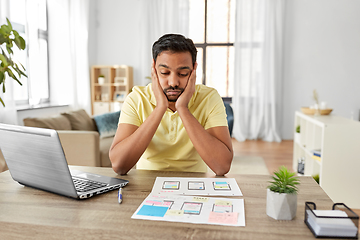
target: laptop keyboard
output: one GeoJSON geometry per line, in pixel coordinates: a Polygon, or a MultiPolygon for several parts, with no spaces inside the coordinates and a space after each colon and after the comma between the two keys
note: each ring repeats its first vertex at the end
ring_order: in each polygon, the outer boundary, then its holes
{"type": "Polygon", "coordinates": [[[90,191],[94,189],[96,189],[107,186],[107,184],[105,183],[94,181],[91,180],[74,177],[73,176],[73,180],[76,190],[79,192],[85,192],[90,191]]]}

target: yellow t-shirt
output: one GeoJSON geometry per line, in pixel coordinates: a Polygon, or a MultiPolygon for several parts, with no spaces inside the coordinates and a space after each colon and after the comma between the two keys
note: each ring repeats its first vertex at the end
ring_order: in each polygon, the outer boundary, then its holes
{"type": "MultiPolygon", "coordinates": [[[[177,171],[198,172],[207,172],[207,167],[194,147],[183,125],[180,117],[178,113],[171,110],[167,109],[149,145],[141,157],[137,164],[137,169],[177,171]]],[[[205,129],[220,126],[228,126],[227,124],[225,108],[221,97],[215,89],[202,85],[196,85],[195,92],[190,100],[188,107],[190,111],[193,115],[205,129]]],[[[156,100],[151,87],[151,83],[146,86],[138,86],[134,87],[132,92],[128,95],[122,107],[119,122],[119,124],[124,123],[140,126],[152,112],[156,105],[156,100]]]]}

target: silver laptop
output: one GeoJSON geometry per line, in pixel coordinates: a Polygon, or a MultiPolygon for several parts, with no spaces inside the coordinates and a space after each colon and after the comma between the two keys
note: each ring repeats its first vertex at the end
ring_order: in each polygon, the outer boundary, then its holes
{"type": "Polygon", "coordinates": [[[0,147],[10,172],[13,179],[21,184],[74,198],[82,199],[86,198],[125,186],[129,182],[125,180],[98,175],[99,174],[88,173],[75,170],[70,171],[66,159],[60,140],[56,131],[51,129],[36,128],[3,124],[0,123],[0,147]]]}

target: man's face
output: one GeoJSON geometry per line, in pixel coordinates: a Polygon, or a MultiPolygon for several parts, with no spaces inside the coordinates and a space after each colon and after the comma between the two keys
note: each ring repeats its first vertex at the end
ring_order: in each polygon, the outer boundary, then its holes
{"type": "Polygon", "coordinates": [[[184,52],[174,53],[169,51],[165,51],[160,53],[157,57],[156,64],[156,69],[160,84],[169,102],[175,102],[179,97],[184,90],[186,86],[192,70],[193,69],[192,58],[190,52],[184,52]]]}

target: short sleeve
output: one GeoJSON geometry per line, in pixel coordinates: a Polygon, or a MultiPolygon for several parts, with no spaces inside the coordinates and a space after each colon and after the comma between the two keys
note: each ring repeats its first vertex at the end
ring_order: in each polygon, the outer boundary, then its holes
{"type": "Polygon", "coordinates": [[[126,98],[122,106],[119,120],[119,124],[121,123],[125,123],[134,125],[139,126],[141,125],[140,117],[138,113],[138,111],[136,111],[136,100],[138,99],[134,92],[131,92],[126,98]]]}
{"type": "Polygon", "coordinates": [[[225,107],[223,101],[221,97],[215,89],[210,95],[211,95],[208,100],[210,102],[208,103],[210,107],[208,117],[205,124],[204,128],[207,129],[214,127],[223,126],[228,126],[226,112],[225,107]]]}

